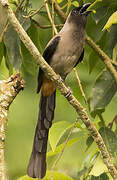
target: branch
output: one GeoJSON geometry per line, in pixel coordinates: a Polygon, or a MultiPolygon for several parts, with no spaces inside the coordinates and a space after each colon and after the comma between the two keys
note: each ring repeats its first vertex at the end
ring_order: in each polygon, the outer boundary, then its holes
{"type": "Polygon", "coordinates": [[[71,0],[68,0],[67,5],[67,9],[65,15],[68,16],[71,5],[71,0]]]}
{"type": "MultiPolygon", "coordinates": [[[[111,59],[106,55],[107,54],[103,52],[105,51],[103,51],[98,47],[100,46],[97,46],[95,42],[87,35],[86,36],[86,41],[88,44],[88,45],[92,47],[95,52],[99,55],[101,60],[103,61],[107,68],[110,72],[114,78],[117,84],[117,72],[113,66],[112,63],[112,59],[111,59]]],[[[62,17],[64,21],[65,21],[67,17],[63,12],[60,7],[55,0],[55,8],[59,15],[60,16],[62,17]]],[[[50,4],[52,3],[52,0],[49,0],[50,4]]]]}
{"type": "Polygon", "coordinates": [[[25,0],[21,0],[21,2],[19,3],[17,8],[15,12],[16,13],[21,9],[22,5],[23,4],[25,0]]]}
{"type": "Polygon", "coordinates": [[[30,18],[34,16],[39,13],[39,11],[45,6],[46,0],[37,10],[27,16],[23,16],[26,18],[30,18]]]}
{"type": "Polygon", "coordinates": [[[6,32],[9,26],[9,22],[5,27],[1,34],[0,39],[0,44],[2,42],[4,35],[6,32]]]}
{"type": "MultiPolygon", "coordinates": [[[[53,24],[55,24],[54,21],[54,6],[55,0],[52,0],[52,11],[51,15],[52,13],[51,17],[52,15],[52,20],[53,24]]],[[[53,37],[55,35],[53,27],[52,29],[53,37]]],[[[55,26],[55,28],[56,28],[56,27],[55,26]]]]}
{"type": "Polygon", "coordinates": [[[47,63],[41,55],[38,50],[33,43],[30,38],[19,23],[13,12],[8,3],[4,0],[0,0],[1,3],[6,10],[7,14],[8,12],[8,17],[9,21],[18,34],[20,38],[29,51],[33,56],[35,59],[37,64],[39,64],[42,69],[51,80],[54,81],[55,84],[61,92],[66,98],[70,104],[74,107],[80,118],[84,123],[94,139],[99,149],[102,156],[103,160],[109,171],[112,177],[116,180],[117,178],[117,172],[113,164],[110,156],[105,145],[103,140],[101,136],[94,125],[89,118],[85,110],[78,100],[70,93],[69,88],[67,88],[61,79],[59,75],[56,74],[53,70],[47,63]]]}
{"type": "MultiPolygon", "coordinates": [[[[52,25],[42,25],[38,22],[35,20],[31,18],[32,21],[39,27],[43,29],[53,28],[52,27],[52,25]]],[[[59,25],[55,25],[55,27],[63,27],[63,24],[57,24],[59,25]]]]}
{"type": "MultiPolygon", "coordinates": [[[[60,7],[56,2],[55,0],[54,5],[56,10],[60,17],[65,21],[67,17],[61,9],[60,7]]],[[[49,0],[49,3],[52,4],[52,0],[49,0]]]]}
{"type": "Polygon", "coordinates": [[[75,67],[74,69],[74,73],[75,71],[76,78],[78,82],[79,87],[82,95],[86,104],[88,105],[87,99],[85,95],[84,91],[82,87],[80,79],[78,75],[78,73],[75,67]]]}
{"type": "Polygon", "coordinates": [[[115,115],[113,119],[111,119],[113,120],[109,122],[108,126],[111,130],[112,128],[112,127],[115,121],[116,123],[117,119],[117,115],[115,115]]]}
{"type": "Polygon", "coordinates": [[[47,10],[48,17],[52,26],[53,31],[56,35],[58,33],[52,18],[50,13],[49,8],[47,2],[45,2],[46,12],[47,10]]]}
{"type": "Polygon", "coordinates": [[[13,101],[17,95],[20,91],[21,90],[22,90],[24,86],[24,82],[21,77],[20,74],[16,74],[18,75],[11,76],[8,80],[1,80],[0,83],[0,179],[2,180],[6,180],[7,178],[6,167],[4,155],[5,138],[5,131],[7,126],[8,114],[9,107],[10,105],[13,101]]]}

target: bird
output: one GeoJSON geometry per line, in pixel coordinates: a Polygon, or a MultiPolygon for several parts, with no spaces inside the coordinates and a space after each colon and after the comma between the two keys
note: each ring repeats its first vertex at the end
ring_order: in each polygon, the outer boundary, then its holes
{"type": "MultiPolygon", "coordinates": [[[[49,42],[46,47],[43,53],[43,57],[45,60],[61,78],[64,82],[69,73],[71,72],[73,68],[77,66],[77,64],[83,60],[84,54],[84,45],[85,41],[86,27],[87,19],[88,15],[91,11],[87,9],[91,4],[92,3],[87,3],[83,5],[78,7],[73,8],[69,14],[63,27],[58,34],[53,37],[49,42]]],[[[52,125],[52,120],[54,119],[54,115],[56,94],[56,87],[53,81],[48,78],[41,68],[39,68],[37,93],[41,92],[39,108],[39,112],[38,119],[36,127],[34,139],[32,151],[27,170],[28,177],[29,176],[33,178],[43,178],[46,174],[46,160],[47,144],[48,140],[49,130],[52,125]]]]}

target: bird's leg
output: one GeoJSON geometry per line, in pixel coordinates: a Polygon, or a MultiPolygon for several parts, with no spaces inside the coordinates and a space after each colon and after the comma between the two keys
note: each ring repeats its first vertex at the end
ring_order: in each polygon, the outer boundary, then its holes
{"type": "Polygon", "coordinates": [[[58,79],[64,83],[65,85],[65,81],[58,73],[58,79]]]}
{"type": "Polygon", "coordinates": [[[62,78],[58,73],[58,79],[63,82],[65,86],[67,86],[68,89],[68,90],[65,96],[67,99],[70,95],[71,97],[72,92],[71,88],[68,86],[66,85],[65,80],[65,78],[62,78]]]}

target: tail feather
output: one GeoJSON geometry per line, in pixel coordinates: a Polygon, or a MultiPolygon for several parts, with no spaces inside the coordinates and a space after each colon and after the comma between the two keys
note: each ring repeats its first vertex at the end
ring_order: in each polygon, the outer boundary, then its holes
{"type": "Polygon", "coordinates": [[[32,153],[30,159],[27,171],[27,173],[30,177],[35,178],[42,178],[45,176],[46,172],[46,157],[47,145],[49,129],[51,127],[53,118],[54,118],[55,100],[55,96],[56,92],[55,92],[50,96],[43,96],[43,94],[41,94],[40,103],[40,108],[37,125],[36,128],[34,140],[32,153]]]}

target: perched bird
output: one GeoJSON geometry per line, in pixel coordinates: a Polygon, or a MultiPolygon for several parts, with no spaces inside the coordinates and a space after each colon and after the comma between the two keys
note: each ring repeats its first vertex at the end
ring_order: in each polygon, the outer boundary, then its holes
{"type": "MultiPolygon", "coordinates": [[[[86,10],[90,6],[90,2],[81,6],[73,9],[68,16],[68,17],[63,27],[59,33],[54,37],[53,37],[47,45],[44,51],[43,56],[45,60],[46,60],[56,73],[60,75],[64,81],[66,77],[77,64],[82,61],[84,54],[85,31],[85,28],[87,20],[87,16],[91,11],[86,10]]],[[[27,173],[30,177],[37,178],[42,178],[45,176],[46,172],[46,159],[47,143],[48,139],[49,129],[51,127],[54,116],[55,104],[56,88],[54,82],[49,79],[41,69],[39,69],[38,80],[38,85],[37,92],[38,94],[41,88],[41,93],[38,119],[35,133],[33,147],[27,171],[27,173]]]]}

